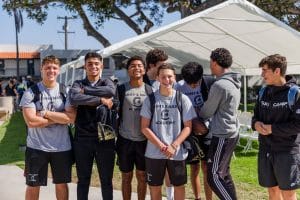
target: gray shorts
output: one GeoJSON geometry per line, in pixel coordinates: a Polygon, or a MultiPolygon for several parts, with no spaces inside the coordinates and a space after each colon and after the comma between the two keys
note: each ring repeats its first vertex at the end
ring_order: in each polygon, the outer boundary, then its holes
{"type": "Polygon", "coordinates": [[[269,152],[260,149],[258,156],[258,172],[259,184],[264,187],[271,187],[278,186],[282,190],[292,190],[300,188],[300,154],[291,154],[288,152],[269,152]]]}

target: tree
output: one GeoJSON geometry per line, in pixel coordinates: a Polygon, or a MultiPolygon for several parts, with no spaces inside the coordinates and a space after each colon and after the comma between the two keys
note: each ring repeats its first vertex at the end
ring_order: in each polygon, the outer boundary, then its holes
{"type": "MultiPolygon", "coordinates": [[[[165,11],[168,13],[180,12],[182,18],[206,9],[220,3],[224,2],[226,0],[137,0],[133,1],[127,0],[42,0],[38,1],[26,0],[3,0],[3,7],[9,12],[15,8],[21,9],[22,11],[26,11],[29,18],[33,19],[42,24],[47,18],[47,11],[52,8],[57,7],[65,7],[66,10],[70,11],[81,18],[83,22],[83,26],[89,36],[91,36],[98,40],[105,48],[111,44],[107,38],[99,31],[99,28],[104,25],[104,22],[114,19],[122,21],[127,24],[129,28],[133,30],[137,34],[141,34],[147,32],[156,24],[158,25],[162,22],[165,11]]],[[[300,0],[248,0],[267,12],[300,31],[300,0]]]]}
{"type": "Polygon", "coordinates": [[[47,12],[50,8],[59,7],[65,7],[65,9],[79,16],[83,22],[83,27],[87,32],[88,35],[97,39],[105,48],[111,44],[105,36],[98,30],[107,21],[111,19],[121,20],[127,24],[129,28],[136,32],[136,34],[141,34],[150,30],[155,25],[153,23],[160,24],[164,14],[163,8],[159,5],[157,0],[137,0],[133,2],[126,0],[112,0],[110,1],[104,0],[47,0],[38,1],[22,0],[24,1],[16,0],[3,0],[3,8],[7,10],[11,15],[11,11],[15,8],[21,9],[23,11],[27,12],[28,17],[37,21],[37,22],[42,24],[47,18],[47,12]]]}
{"type": "Polygon", "coordinates": [[[21,29],[23,26],[23,19],[21,11],[15,8],[13,10],[15,26],[16,36],[16,56],[17,72],[17,78],[19,81],[19,73],[20,69],[19,60],[19,43],[18,34],[19,34],[21,29]]]}

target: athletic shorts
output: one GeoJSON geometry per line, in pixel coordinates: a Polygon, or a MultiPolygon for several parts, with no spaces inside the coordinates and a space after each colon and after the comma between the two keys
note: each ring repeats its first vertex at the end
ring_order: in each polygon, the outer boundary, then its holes
{"type": "MultiPolygon", "coordinates": [[[[206,161],[207,161],[208,156],[207,158],[209,147],[209,146],[210,145],[206,144],[208,140],[211,140],[211,138],[206,138],[207,134],[203,135],[195,135],[198,139],[200,148],[201,148],[204,154],[204,156],[205,157],[201,158],[201,160],[206,161]]],[[[200,163],[200,159],[198,160],[194,160],[190,162],[187,162],[187,164],[198,164],[200,163]]]]}
{"type": "Polygon", "coordinates": [[[179,186],[183,185],[187,183],[187,175],[186,164],[184,160],[182,161],[163,159],[155,159],[147,158],[146,156],[146,175],[147,183],[151,186],[159,186],[163,185],[163,182],[165,174],[166,168],[168,171],[169,176],[170,180],[170,183],[175,186],[179,186]]]}
{"type": "Polygon", "coordinates": [[[47,186],[48,170],[48,164],[50,163],[53,179],[53,184],[67,183],[71,182],[72,155],[72,151],[56,152],[47,152],[27,147],[25,154],[25,170],[26,184],[29,186],[47,186]]]}
{"type": "Polygon", "coordinates": [[[300,188],[300,154],[291,154],[287,152],[273,152],[271,153],[267,151],[260,149],[258,156],[258,172],[259,184],[264,187],[271,187],[278,186],[282,190],[292,190],[300,188]]]}
{"type": "Polygon", "coordinates": [[[133,171],[135,165],[136,169],[141,171],[145,171],[145,153],[147,142],[147,140],[143,141],[135,141],[129,140],[125,138],[120,135],[119,134],[117,140],[116,145],[116,149],[118,157],[118,159],[117,163],[119,166],[120,171],[126,173],[133,171]]]}

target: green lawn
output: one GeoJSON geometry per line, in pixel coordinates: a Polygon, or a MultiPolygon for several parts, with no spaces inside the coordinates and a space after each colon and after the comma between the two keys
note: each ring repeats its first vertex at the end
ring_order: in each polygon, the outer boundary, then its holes
{"type": "MultiPolygon", "coordinates": [[[[257,180],[257,169],[256,164],[257,148],[257,144],[255,141],[254,145],[254,149],[244,154],[241,147],[237,147],[235,154],[235,158],[232,159],[231,170],[232,175],[235,183],[238,195],[238,198],[243,200],[247,199],[252,200],[257,199],[261,200],[263,199],[267,199],[266,190],[258,185],[257,180]]],[[[24,166],[24,152],[19,150],[19,145],[25,144],[26,131],[23,118],[20,112],[18,112],[11,117],[11,119],[0,126],[0,164],[11,164],[20,166],[22,169],[24,166]]],[[[115,167],[114,180],[114,186],[116,189],[120,189],[121,181],[120,183],[121,177],[118,167],[115,167]]],[[[92,185],[98,186],[99,184],[98,176],[96,172],[96,167],[94,167],[93,172],[93,176],[92,185]]],[[[193,197],[190,183],[188,183],[186,189],[186,195],[188,199],[193,197]]],[[[77,182],[76,181],[76,175],[74,167],[73,174],[73,181],[77,182]]],[[[136,192],[135,188],[132,189],[136,192]]],[[[298,199],[300,196],[298,193],[298,199]]],[[[242,143],[246,141],[242,141],[242,143]]]]}

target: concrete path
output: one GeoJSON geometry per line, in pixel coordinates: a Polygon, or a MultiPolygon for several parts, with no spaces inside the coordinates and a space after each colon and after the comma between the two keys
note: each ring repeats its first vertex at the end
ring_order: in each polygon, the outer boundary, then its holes
{"type": "MultiPolygon", "coordinates": [[[[0,200],[24,200],[25,194],[25,190],[26,186],[25,183],[25,179],[23,175],[23,170],[16,166],[6,165],[0,165],[0,200]]],[[[54,186],[49,178],[47,187],[41,187],[40,200],[56,200],[55,195],[54,186]]],[[[90,187],[89,196],[89,200],[102,200],[100,188],[90,187]]],[[[70,200],[76,200],[76,184],[70,182],[69,187],[70,192],[69,197],[70,200]]],[[[118,200],[122,199],[121,191],[114,190],[114,199],[118,200]]],[[[133,193],[132,198],[134,200],[138,199],[136,193],[133,193]]],[[[151,199],[148,195],[146,199],[151,199]]]]}

